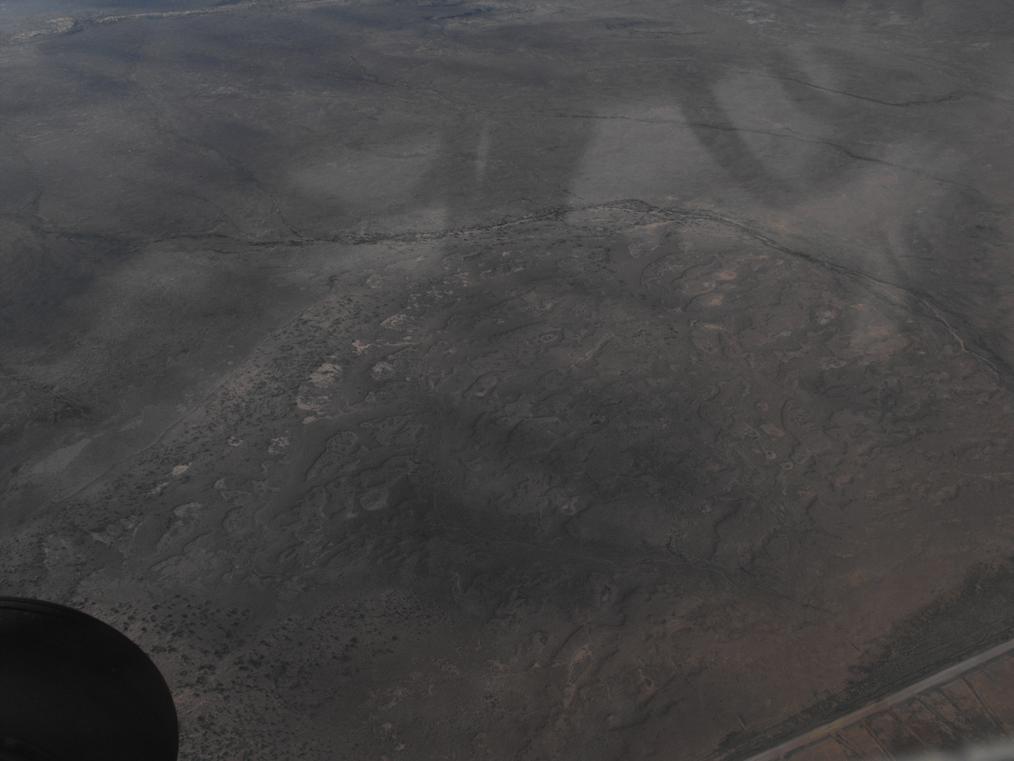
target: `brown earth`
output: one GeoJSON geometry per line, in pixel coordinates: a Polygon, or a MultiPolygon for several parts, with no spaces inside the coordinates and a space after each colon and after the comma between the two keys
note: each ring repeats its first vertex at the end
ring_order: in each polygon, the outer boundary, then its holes
{"type": "Polygon", "coordinates": [[[528,2],[110,2],[0,2],[0,424],[2,591],[75,605],[123,629],[153,655],[178,697],[185,759],[518,759],[740,759],[1009,637],[1014,626],[1014,374],[1012,261],[1014,17],[1003,0],[528,2]]]}

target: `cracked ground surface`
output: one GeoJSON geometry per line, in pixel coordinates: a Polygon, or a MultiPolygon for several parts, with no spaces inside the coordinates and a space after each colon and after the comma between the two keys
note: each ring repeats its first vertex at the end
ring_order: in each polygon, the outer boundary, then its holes
{"type": "Polygon", "coordinates": [[[1014,627],[1014,345],[1014,214],[1014,17],[1006,0],[635,0],[629,3],[499,0],[484,3],[0,1],[0,575],[4,592],[71,603],[121,628],[152,654],[174,690],[183,726],[182,759],[734,760],[758,752],[1009,637],[1014,627]]]}

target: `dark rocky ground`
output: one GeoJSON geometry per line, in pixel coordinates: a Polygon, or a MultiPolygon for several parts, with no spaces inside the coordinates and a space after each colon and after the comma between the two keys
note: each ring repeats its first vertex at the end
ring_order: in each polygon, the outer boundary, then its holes
{"type": "Polygon", "coordinates": [[[1014,14],[1007,0],[708,0],[417,2],[126,2],[0,1],[0,590],[76,605],[120,627],[151,652],[175,691],[183,724],[183,759],[327,760],[739,759],[1012,635],[1014,624],[1014,265],[1010,260],[1014,221],[1014,14]]]}

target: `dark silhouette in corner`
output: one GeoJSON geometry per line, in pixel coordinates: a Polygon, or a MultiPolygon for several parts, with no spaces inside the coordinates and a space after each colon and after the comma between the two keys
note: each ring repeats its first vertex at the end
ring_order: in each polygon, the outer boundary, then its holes
{"type": "Polygon", "coordinates": [[[160,672],[144,652],[127,637],[101,621],[76,610],[48,602],[18,598],[0,597],[0,761],[137,761],[176,761],[178,748],[178,722],[172,696],[160,672]]]}

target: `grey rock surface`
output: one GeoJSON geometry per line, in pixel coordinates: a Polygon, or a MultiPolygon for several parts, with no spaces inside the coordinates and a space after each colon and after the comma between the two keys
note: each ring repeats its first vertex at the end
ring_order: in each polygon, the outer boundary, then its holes
{"type": "Polygon", "coordinates": [[[737,759],[1008,636],[1014,623],[1014,345],[1014,214],[1014,16],[1007,0],[583,0],[492,0],[483,3],[26,0],[0,3],[0,562],[3,591],[75,605],[121,628],[152,654],[175,691],[183,724],[183,759],[501,760],[737,759]]]}

